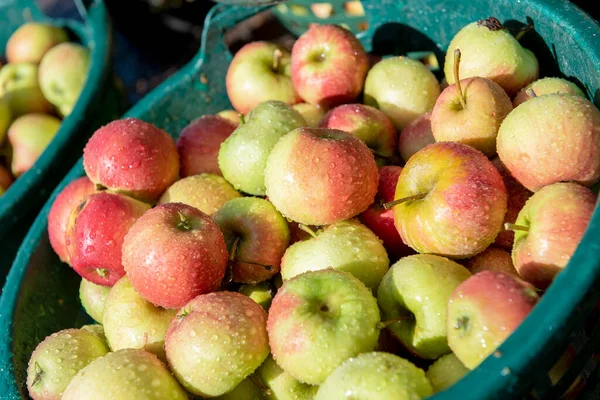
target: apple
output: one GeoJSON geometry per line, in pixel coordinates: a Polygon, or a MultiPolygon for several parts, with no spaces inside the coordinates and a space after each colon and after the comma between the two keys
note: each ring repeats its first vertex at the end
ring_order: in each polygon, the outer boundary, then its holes
{"type": "Polygon", "coordinates": [[[0,164],[0,195],[10,187],[13,182],[13,178],[11,173],[5,168],[0,164]]]}
{"type": "Polygon", "coordinates": [[[60,127],[61,121],[57,118],[51,115],[30,113],[19,117],[10,125],[8,132],[8,139],[13,150],[11,167],[13,175],[18,178],[26,172],[32,167],[56,134],[60,127]]]}
{"type": "Polygon", "coordinates": [[[10,36],[6,46],[6,57],[9,63],[31,63],[38,64],[41,60],[44,54],[51,48],[60,43],[68,41],[68,36],[66,31],[59,27],[43,23],[29,22],[22,25],[10,36]]]}
{"type": "Polygon", "coordinates": [[[268,312],[276,289],[275,285],[267,281],[266,281],[255,284],[245,284],[241,286],[238,290],[240,293],[245,295],[252,299],[266,311],[268,312]]]}
{"type": "Polygon", "coordinates": [[[512,261],[511,254],[505,250],[499,248],[489,247],[489,248],[469,260],[466,266],[472,274],[475,274],[486,270],[504,272],[515,277],[520,278],[519,274],[515,268],[512,261]]]}
{"type": "Polygon", "coordinates": [[[433,389],[436,393],[447,389],[463,378],[469,371],[456,356],[454,353],[449,353],[441,357],[432,364],[426,371],[426,375],[433,389]]]}
{"type": "Polygon", "coordinates": [[[502,272],[494,271],[482,271],[472,276],[458,286],[454,291],[448,302],[447,317],[448,344],[453,352],[466,367],[472,370],[497,349],[516,329],[527,316],[538,301],[539,297],[534,287],[530,284],[520,279],[502,272]]]}
{"type": "Polygon", "coordinates": [[[283,370],[302,382],[315,385],[321,384],[334,370],[348,358],[374,349],[378,342],[380,317],[377,303],[370,290],[359,280],[349,273],[332,269],[307,272],[286,281],[274,297],[268,316],[267,328],[270,348],[274,359],[283,370]]]}
{"type": "Polygon", "coordinates": [[[218,155],[218,163],[223,175],[236,189],[254,195],[265,196],[265,168],[267,159],[273,148],[280,138],[295,129],[307,125],[299,113],[288,105],[279,101],[268,101],[257,106],[246,118],[246,122],[238,127],[221,145],[218,155]]]}
{"type": "Polygon", "coordinates": [[[180,158],[180,173],[182,177],[205,173],[221,175],[218,163],[218,153],[221,145],[231,134],[236,129],[237,124],[219,116],[202,116],[192,122],[182,129],[176,143],[176,147],[180,158]]]}
{"type": "Polygon", "coordinates": [[[68,219],[65,236],[65,240],[69,259],[73,268],[81,277],[98,285],[111,286],[123,276],[125,272],[122,262],[122,246],[126,234],[135,221],[145,213],[150,207],[146,204],[123,195],[105,192],[98,192],[90,195],[74,208],[68,219]]]}
{"type": "Polygon", "coordinates": [[[416,153],[428,145],[436,142],[431,129],[431,112],[428,112],[418,117],[404,127],[399,136],[398,141],[398,149],[401,157],[406,162],[416,153]]]}
{"type": "Polygon", "coordinates": [[[308,103],[300,103],[292,106],[292,108],[299,112],[302,116],[306,122],[306,126],[312,128],[318,127],[320,122],[325,115],[325,110],[320,106],[308,103]]]}
{"type": "Polygon", "coordinates": [[[135,118],[126,118],[111,122],[96,130],[84,148],[83,162],[86,173],[92,182],[105,187],[110,190],[123,193],[143,201],[151,202],[157,200],[164,191],[179,178],[179,160],[174,140],[164,131],[151,124],[135,118]]]}
{"type": "Polygon", "coordinates": [[[143,349],[157,355],[161,360],[165,360],[164,343],[166,332],[177,311],[157,307],[147,301],[135,291],[127,276],[123,276],[111,289],[104,304],[104,311],[102,315],[102,322],[108,342],[112,351],[128,348],[143,349]]]}
{"type": "Polygon", "coordinates": [[[431,71],[422,62],[405,57],[391,57],[382,60],[371,68],[366,79],[364,93],[364,103],[379,109],[384,112],[393,123],[397,130],[400,131],[416,118],[432,110],[440,93],[439,83],[431,71]]]}
{"type": "Polygon", "coordinates": [[[260,367],[255,374],[257,378],[267,389],[263,391],[263,395],[266,400],[313,400],[319,387],[306,384],[299,381],[280,367],[270,355],[260,367]]]}
{"type": "Polygon", "coordinates": [[[95,335],[102,340],[105,345],[109,348],[108,342],[105,335],[103,326],[100,324],[87,324],[89,325],[84,325],[79,329],[87,331],[95,335]]]}
{"type": "Polygon", "coordinates": [[[405,243],[420,253],[431,253],[459,259],[471,257],[485,250],[495,239],[502,226],[507,208],[507,194],[502,178],[491,162],[479,151],[465,144],[454,142],[439,142],[428,146],[411,157],[403,169],[399,178],[394,202],[387,206],[393,206],[395,217],[395,225],[405,243]]]}
{"type": "Polygon", "coordinates": [[[570,183],[557,183],[544,187],[530,197],[524,207],[519,213],[514,225],[508,227],[515,231],[515,239],[512,254],[514,265],[522,278],[541,290],[547,288],[558,273],[565,268],[576,249],[587,228],[595,209],[597,201],[597,195],[589,189],[578,184],[570,183]]]}
{"type": "Polygon", "coordinates": [[[417,367],[409,361],[395,355],[383,352],[368,352],[349,359],[337,368],[331,374],[319,388],[314,400],[344,400],[350,398],[377,400],[400,399],[425,399],[433,394],[433,389],[423,370],[417,367]]]}
{"type": "Polygon", "coordinates": [[[387,116],[378,109],[362,104],[346,104],[337,107],[327,113],[320,123],[320,128],[325,128],[341,130],[352,134],[360,139],[372,150],[375,155],[383,157],[384,159],[393,157],[396,153],[397,143],[397,134],[394,126],[387,116]]]}
{"type": "Polygon", "coordinates": [[[505,119],[500,127],[497,139],[497,149],[500,159],[512,176],[528,189],[534,192],[547,185],[563,181],[574,181],[589,187],[600,179],[600,111],[588,100],[578,95],[556,93],[533,98],[516,107],[505,119]]]}
{"type": "Polygon", "coordinates": [[[586,98],[584,92],[574,83],[565,79],[554,77],[546,77],[537,80],[531,83],[520,90],[513,99],[513,107],[516,107],[520,104],[528,100],[532,97],[529,93],[533,89],[533,96],[541,96],[547,94],[557,93],[574,94],[586,98]]]}
{"type": "Polygon", "coordinates": [[[8,105],[13,118],[29,113],[50,113],[52,110],[52,106],[44,96],[40,88],[38,81],[38,65],[30,63],[20,63],[16,64],[7,64],[0,69],[0,100],[2,97],[8,105]]]}
{"type": "Polygon", "coordinates": [[[66,263],[70,264],[66,243],[66,230],[69,217],[73,210],[89,195],[95,192],[95,185],[86,177],[80,177],[67,185],[56,197],[53,202],[48,215],[48,235],[51,246],[62,261],[66,263]]]}
{"type": "Polygon", "coordinates": [[[220,400],[265,400],[262,389],[255,384],[251,378],[247,378],[240,382],[233,390],[213,399],[220,400]]]}
{"type": "Polygon", "coordinates": [[[302,102],[292,82],[290,52],[276,44],[263,41],[247,43],[235,55],[228,69],[226,79],[226,88],[229,99],[236,110],[242,114],[246,114],[263,102],[274,100],[280,101],[290,105],[302,102]]]}
{"type": "Polygon", "coordinates": [[[143,399],[152,400],[189,400],[188,394],[182,388],[163,363],[153,354],[143,350],[135,349],[123,349],[108,354],[95,360],[77,373],[63,394],[62,400],[102,400],[106,399],[117,400],[143,399]]]}
{"type": "Polygon", "coordinates": [[[191,206],[181,203],[165,203],[148,211],[132,225],[124,239],[122,262],[133,288],[145,299],[155,305],[166,308],[180,308],[198,295],[214,291],[218,289],[225,274],[228,260],[227,249],[223,234],[216,223],[206,214],[191,206]]]}
{"type": "Polygon", "coordinates": [[[82,45],[75,43],[68,42],[56,45],[46,52],[42,58],[39,65],[39,85],[46,99],[58,109],[63,117],[68,116],[73,109],[85,84],[90,66],[90,50],[82,45]]]}
{"type": "Polygon", "coordinates": [[[445,77],[449,85],[455,84],[454,63],[454,52],[458,47],[463,55],[460,67],[460,74],[461,78],[481,77],[490,79],[502,87],[511,98],[522,88],[538,78],[538,62],[535,56],[530,50],[523,48],[517,39],[512,35],[510,31],[503,27],[499,20],[493,17],[488,18],[471,23],[461,29],[452,39],[447,50],[444,66],[445,77]]]}
{"type": "Polygon", "coordinates": [[[102,324],[103,312],[104,314],[105,303],[111,288],[106,286],[98,285],[83,278],[82,279],[80,285],[79,294],[80,300],[83,307],[87,314],[97,322],[102,324]]]}
{"type": "Polygon", "coordinates": [[[362,91],[369,66],[368,56],[359,40],[348,30],[338,25],[325,24],[323,25],[313,25],[295,41],[291,56],[291,71],[293,83],[299,95],[306,102],[328,108],[351,102],[359,96],[362,91]]]}
{"type": "Polygon", "coordinates": [[[227,110],[220,111],[220,112],[215,115],[219,117],[220,117],[234,124],[235,126],[236,127],[240,125],[241,121],[242,114],[241,114],[234,110],[227,109],[227,110]]]}
{"type": "Polygon", "coordinates": [[[223,291],[198,296],[180,310],[167,331],[165,346],[168,361],[174,375],[189,392],[205,397],[216,397],[232,390],[259,367],[270,353],[266,328],[267,313],[251,299],[239,293],[223,291]]]}
{"type": "Polygon", "coordinates": [[[306,225],[324,225],[352,218],[367,209],[374,200],[378,184],[378,170],[373,154],[361,140],[345,132],[331,129],[321,129],[301,128],[293,131],[281,138],[274,147],[268,159],[265,174],[266,193],[270,200],[285,217],[306,225]]]}
{"type": "Polygon", "coordinates": [[[0,99],[0,147],[4,141],[9,127],[12,121],[11,111],[8,103],[1,98],[0,99]]]}
{"type": "Polygon", "coordinates": [[[234,189],[232,185],[221,176],[208,173],[201,173],[203,174],[189,176],[175,182],[167,189],[159,199],[158,204],[171,203],[183,203],[196,208],[206,214],[212,215],[230,200],[241,197],[240,193],[234,189]]]}
{"type": "Polygon", "coordinates": [[[501,122],[512,110],[512,102],[502,87],[490,79],[482,77],[473,77],[460,80],[459,75],[459,69],[461,54],[460,48],[455,48],[454,66],[455,82],[449,86],[441,93],[434,106],[431,117],[431,127],[435,141],[455,141],[467,144],[481,151],[488,157],[495,155],[496,151],[496,138],[501,122]]]}
{"type": "Polygon", "coordinates": [[[313,271],[331,268],[351,273],[369,288],[376,290],[381,280],[389,268],[389,260],[385,249],[377,236],[357,220],[353,219],[332,224],[319,231],[316,237],[293,244],[285,251],[281,266],[281,274],[284,282],[307,271],[313,271]]]}
{"type": "Polygon", "coordinates": [[[384,203],[393,201],[399,176],[403,167],[395,166],[384,166],[379,169],[379,182],[378,191],[374,202],[369,208],[359,215],[360,221],[379,237],[383,244],[391,260],[395,261],[403,257],[414,253],[414,251],[403,242],[394,224],[394,212],[383,207],[384,203]]]}
{"type": "Polygon", "coordinates": [[[109,349],[101,339],[89,331],[78,329],[65,329],[46,337],[35,349],[32,354],[27,367],[27,386],[30,396],[35,400],[60,400],[63,393],[75,375],[92,361],[108,353],[109,349]]]}
{"type": "Polygon", "coordinates": [[[288,226],[286,221],[273,205],[268,200],[252,197],[243,197],[227,201],[215,214],[213,218],[223,233],[228,247],[233,281],[244,283],[257,283],[269,279],[280,270],[281,260],[289,244],[290,235],[288,226]]]}
{"type": "Polygon", "coordinates": [[[391,322],[387,327],[402,344],[412,353],[424,359],[435,359],[450,352],[447,341],[446,320],[446,308],[448,300],[457,286],[472,275],[464,266],[446,258],[434,255],[419,254],[402,258],[391,267],[382,280],[377,293],[377,297],[383,320],[391,322]]]}

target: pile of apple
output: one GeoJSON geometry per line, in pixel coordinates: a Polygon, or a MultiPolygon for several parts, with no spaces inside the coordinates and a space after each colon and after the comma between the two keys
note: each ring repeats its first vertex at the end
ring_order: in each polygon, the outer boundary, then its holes
{"type": "MultiPolygon", "coordinates": [[[[266,42],[249,43],[236,54],[227,74],[227,92],[235,109],[200,118],[185,127],[176,142],[157,126],[132,118],[114,121],[94,132],[83,153],[86,176],[72,182],[56,197],[48,218],[48,234],[55,252],[81,276],[80,300],[87,313],[99,324],[61,331],[46,338],[32,353],[26,382],[33,399],[184,399],[190,396],[226,399],[423,399],[450,386],[494,352],[521,323],[575,251],[593,213],[597,197],[588,187],[600,179],[600,113],[577,86],[561,78],[538,79],[538,62],[498,20],[491,18],[467,25],[453,38],[446,55],[444,91],[433,74],[422,62],[405,57],[387,57],[371,65],[367,53],[352,33],[334,25],[315,26],[299,38],[290,52],[266,42]],[[363,93],[364,104],[355,103],[363,93]]],[[[569,352],[550,374],[556,381],[569,365],[569,352]]]]}
{"type": "Polygon", "coordinates": [[[49,24],[29,22],[19,27],[10,37],[6,45],[6,66],[0,61],[0,197],[7,190],[15,178],[19,177],[32,167],[56,134],[63,118],[70,114],[84,85],[89,67],[89,50],[80,44],[71,42],[67,33],[64,29],[49,24]]]}

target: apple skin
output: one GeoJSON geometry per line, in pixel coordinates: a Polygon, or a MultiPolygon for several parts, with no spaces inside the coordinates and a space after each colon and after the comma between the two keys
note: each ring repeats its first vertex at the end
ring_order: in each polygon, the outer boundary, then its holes
{"type": "Polygon", "coordinates": [[[244,197],[228,201],[216,213],[213,218],[223,233],[230,255],[230,264],[233,282],[250,283],[257,283],[269,279],[279,271],[282,258],[289,244],[290,234],[287,222],[271,203],[265,199],[250,197],[244,197]],[[251,263],[263,264],[256,265],[251,263]]]}
{"type": "Polygon", "coordinates": [[[123,349],[108,354],[95,360],[82,370],[74,377],[64,393],[62,400],[103,400],[107,399],[116,400],[145,399],[150,400],[188,400],[189,396],[172,375],[164,364],[153,354],[143,350],[135,349],[123,349]]]}
{"type": "Polygon", "coordinates": [[[374,349],[378,342],[380,316],[376,301],[368,288],[350,273],[332,269],[307,272],[284,282],[274,298],[269,312],[267,326],[271,351],[274,359],[281,368],[303,383],[317,385],[323,383],[333,370],[348,358],[374,349]]]}
{"type": "Polygon", "coordinates": [[[280,367],[270,355],[260,367],[255,374],[261,383],[265,385],[266,389],[263,393],[265,400],[313,400],[319,387],[306,384],[299,381],[280,367]]]}
{"type": "Polygon", "coordinates": [[[46,337],[34,350],[29,361],[27,369],[27,386],[30,396],[35,400],[60,400],[66,388],[77,373],[94,360],[107,354],[110,350],[102,340],[93,333],[79,329],[65,329],[46,337]]]}
{"type": "Polygon", "coordinates": [[[64,29],[48,24],[30,22],[22,25],[11,35],[6,45],[6,57],[9,63],[32,63],[36,64],[40,62],[44,54],[51,48],[60,43],[68,41],[68,37],[67,33],[64,29]]]}
{"type": "Polygon", "coordinates": [[[556,183],[542,188],[529,199],[519,214],[515,223],[529,228],[529,232],[521,231],[515,231],[515,239],[512,255],[514,265],[522,278],[538,288],[543,289],[547,288],[559,272],[565,268],[580,242],[592,217],[597,201],[597,195],[589,189],[575,183],[556,183]]]}
{"type": "Polygon", "coordinates": [[[100,324],[87,324],[89,325],[84,325],[79,329],[87,331],[92,333],[102,340],[105,345],[109,348],[108,343],[108,342],[104,333],[104,329],[102,325],[100,324]]]}
{"type": "Polygon", "coordinates": [[[312,128],[318,128],[319,124],[325,115],[325,109],[314,104],[306,103],[300,103],[292,106],[292,108],[299,112],[302,116],[306,122],[306,126],[312,128]]]}
{"type": "Polygon", "coordinates": [[[386,321],[405,316],[410,319],[397,321],[387,327],[400,342],[404,344],[410,352],[424,359],[435,359],[450,352],[447,341],[446,320],[446,306],[452,293],[458,285],[470,277],[471,273],[463,266],[447,258],[434,255],[420,254],[402,258],[391,267],[384,277],[377,292],[378,303],[382,314],[382,319],[386,321]],[[425,306],[423,298],[428,302],[425,306]]]}
{"type": "Polygon", "coordinates": [[[376,290],[381,280],[389,268],[389,260],[385,249],[377,236],[357,220],[353,219],[332,224],[318,232],[317,236],[294,244],[286,249],[281,266],[281,274],[284,282],[305,272],[331,268],[351,273],[369,288],[376,290]]]}
{"type": "Polygon", "coordinates": [[[125,274],[122,262],[122,245],[126,234],[135,221],[149,209],[148,205],[123,195],[104,192],[98,192],[90,195],[74,208],[68,219],[65,236],[65,240],[69,259],[73,268],[81,277],[98,285],[111,286],[125,274]]]}
{"type": "Polygon", "coordinates": [[[238,292],[247,296],[257,303],[259,305],[266,311],[268,312],[275,292],[275,286],[267,282],[261,282],[256,284],[245,284],[241,286],[238,290],[238,292]]]}
{"type": "Polygon", "coordinates": [[[459,259],[471,257],[485,250],[495,239],[502,227],[507,207],[507,194],[502,178],[491,162],[479,151],[465,144],[454,142],[440,142],[428,146],[411,157],[403,169],[398,182],[395,198],[402,199],[410,196],[426,194],[422,199],[402,203],[393,207],[396,227],[405,243],[420,253],[431,253],[459,259]]]}
{"type": "Polygon", "coordinates": [[[44,96],[38,82],[38,65],[30,63],[20,63],[18,64],[8,64],[3,66],[0,70],[0,96],[9,106],[13,118],[30,113],[48,113],[52,112],[52,106],[44,96]]]}
{"type": "Polygon", "coordinates": [[[249,378],[242,381],[231,391],[212,399],[219,400],[265,400],[262,390],[249,378]]]}
{"type": "Polygon", "coordinates": [[[56,197],[52,205],[48,215],[48,233],[50,244],[56,253],[63,262],[70,264],[66,243],[66,231],[68,219],[74,209],[89,195],[95,192],[95,185],[86,177],[80,177],[67,185],[56,197]]]}
{"type": "Polygon", "coordinates": [[[327,113],[320,123],[320,128],[325,128],[341,130],[352,134],[362,140],[375,154],[385,158],[390,158],[396,154],[397,142],[397,134],[394,126],[387,116],[378,109],[362,104],[347,104],[336,107],[327,113]]]}
{"type": "Polygon", "coordinates": [[[164,340],[166,332],[177,311],[156,307],[146,300],[135,291],[126,275],[113,285],[104,304],[104,310],[102,318],[102,322],[108,342],[113,352],[126,348],[143,349],[157,355],[161,360],[165,360],[164,340]]]}
{"type": "Polygon", "coordinates": [[[454,354],[450,353],[441,357],[432,364],[426,371],[426,375],[435,393],[437,393],[445,390],[452,386],[470,372],[454,354]]]}
{"type": "Polygon", "coordinates": [[[404,127],[399,136],[398,141],[398,149],[401,157],[406,162],[416,153],[428,145],[436,142],[431,129],[431,112],[428,112],[418,117],[404,127]]]}
{"type": "Polygon", "coordinates": [[[241,114],[246,114],[263,102],[275,100],[291,105],[302,102],[292,82],[291,73],[291,59],[290,52],[275,44],[262,41],[247,43],[235,55],[228,69],[226,79],[226,88],[228,96],[234,108],[241,114]],[[276,70],[274,69],[276,53],[281,53],[276,70]]]}
{"type": "Polygon", "coordinates": [[[501,122],[513,109],[511,101],[505,91],[496,83],[490,79],[479,77],[461,79],[461,87],[466,106],[462,107],[460,99],[460,93],[455,83],[451,84],[441,93],[436,102],[431,115],[431,127],[434,137],[438,142],[447,141],[455,141],[467,144],[483,152],[486,156],[490,157],[496,154],[496,138],[501,122]]]}
{"type": "Polygon", "coordinates": [[[381,352],[371,352],[358,355],[345,361],[342,365],[335,369],[332,373],[319,388],[314,400],[344,400],[350,398],[356,398],[374,400],[401,399],[425,399],[433,394],[433,389],[423,370],[417,367],[409,361],[392,354],[381,352]]]}
{"type": "Polygon", "coordinates": [[[373,203],[378,185],[378,169],[373,155],[367,146],[359,139],[343,131],[323,129],[300,128],[289,133],[279,140],[269,156],[265,173],[265,183],[269,199],[285,217],[306,225],[324,225],[349,219],[361,213],[373,203]]]}
{"type": "Polygon", "coordinates": [[[82,278],[79,291],[79,295],[81,303],[87,314],[97,322],[102,323],[105,303],[111,288],[109,287],[95,284],[82,278]]]}
{"type": "Polygon", "coordinates": [[[222,291],[198,296],[180,310],[167,332],[165,347],[171,371],[188,391],[204,397],[216,397],[232,390],[259,367],[269,355],[269,348],[266,328],[267,314],[261,307],[248,297],[239,293],[222,291]]]}
{"type": "Polygon", "coordinates": [[[126,118],[111,122],[95,131],[84,148],[83,161],[85,171],[90,180],[96,184],[104,186],[110,190],[123,193],[143,201],[150,202],[157,200],[164,191],[179,178],[179,159],[174,140],[164,131],[151,124],[135,118],[126,118]]]}
{"type": "Polygon", "coordinates": [[[11,173],[5,168],[1,165],[0,166],[0,196],[10,187],[13,182],[13,178],[11,173]]]}
{"type": "Polygon", "coordinates": [[[328,108],[351,102],[359,96],[363,89],[365,79],[369,66],[368,56],[359,40],[348,30],[336,25],[326,24],[322,25],[313,25],[295,41],[291,56],[291,70],[293,83],[301,98],[309,103],[328,108]]]}
{"type": "Polygon", "coordinates": [[[516,107],[505,119],[500,127],[497,139],[497,149],[500,159],[512,176],[528,189],[535,192],[544,186],[563,181],[573,181],[589,187],[600,179],[600,112],[589,100],[577,95],[555,93],[533,98],[516,107]]]}
{"type": "Polygon", "coordinates": [[[511,335],[527,316],[539,299],[535,289],[532,285],[520,279],[502,272],[492,271],[482,271],[469,278],[458,286],[453,293],[448,303],[447,316],[448,343],[453,352],[466,367],[472,370],[491,354],[511,335]]]}
{"type": "Polygon", "coordinates": [[[212,215],[218,211],[228,201],[242,196],[232,185],[221,176],[207,173],[189,176],[177,181],[168,188],[159,199],[158,204],[171,203],[175,203],[180,202],[196,208],[206,214],[212,215]]]}
{"type": "Polygon", "coordinates": [[[531,98],[527,93],[527,89],[532,89],[537,97],[547,94],[557,93],[574,94],[586,98],[586,97],[582,90],[575,84],[565,79],[553,77],[547,77],[536,80],[520,90],[513,99],[513,107],[516,107],[531,98]]]}
{"type": "Polygon", "coordinates": [[[486,270],[503,272],[518,278],[521,278],[514,266],[512,261],[511,254],[505,250],[493,247],[489,247],[489,248],[469,260],[466,266],[472,274],[475,274],[486,270]]]}
{"type": "Polygon", "coordinates": [[[227,109],[229,110],[223,110],[216,114],[216,116],[220,117],[234,124],[235,127],[239,126],[241,122],[241,114],[234,110],[233,110],[227,109]]]}
{"type": "Polygon", "coordinates": [[[219,116],[202,116],[183,128],[176,142],[176,147],[179,155],[180,163],[180,173],[182,177],[205,173],[218,175],[222,175],[221,171],[218,164],[218,155],[220,146],[231,134],[239,125],[219,116]]]}
{"type": "Polygon", "coordinates": [[[505,90],[509,97],[513,97],[520,89],[538,78],[538,62],[534,54],[527,49],[523,48],[510,31],[502,27],[499,21],[493,17],[487,19],[471,23],[461,29],[450,42],[447,51],[444,66],[445,77],[449,85],[455,83],[454,74],[454,52],[458,47],[462,54],[460,64],[459,74],[462,79],[471,78],[476,76],[490,79],[497,83],[505,90]]]}
{"type": "Polygon", "coordinates": [[[369,72],[366,79],[364,93],[364,103],[379,109],[384,112],[393,123],[397,130],[400,131],[416,118],[432,110],[440,93],[439,83],[431,71],[422,62],[405,57],[393,57],[384,59],[375,65],[369,72]],[[390,86],[389,82],[394,82],[394,86],[390,86]]]}
{"type": "Polygon", "coordinates": [[[393,201],[399,176],[403,167],[395,166],[384,166],[379,169],[379,180],[378,191],[374,202],[369,208],[359,215],[359,220],[381,239],[391,261],[395,261],[405,256],[413,254],[415,252],[403,242],[394,224],[394,211],[385,209],[382,205],[388,202],[393,201]]]}

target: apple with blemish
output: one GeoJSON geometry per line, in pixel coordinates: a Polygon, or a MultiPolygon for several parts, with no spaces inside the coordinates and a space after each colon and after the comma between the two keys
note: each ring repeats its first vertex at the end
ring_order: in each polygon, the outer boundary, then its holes
{"type": "Polygon", "coordinates": [[[101,324],[104,311],[104,306],[111,288],[107,286],[98,285],[83,278],[82,278],[79,291],[79,297],[82,305],[87,314],[97,322],[101,324]]]}
{"type": "Polygon", "coordinates": [[[306,122],[306,126],[312,128],[318,127],[322,119],[325,115],[325,109],[319,106],[309,103],[300,103],[292,106],[292,108],[299,112],[302,116],[306,122]]]}
{"type": "Polygon", "coordinates": [[[486,270],[503,272],[516,277],[520,278],[519,274],[515,268],[510,253],[503,249],[493,247],[489,247],[488,249],[470,259],[466,265],[467,269],[473,274],[475,274],[486,270]]]}
{"type": "Polygon", "coordinates": [[[15,118],[28,113],[52,113],[52,106],[44,96],[40,87],[38,80],[38,65],[30,63],[18,63],[16,64],[7,64],[1,67],[0,72],[0,99],[3,99],[9,107],[12,117],[15,118]]]}
{"type": "Polygon", "coordinates": [[[68,36],[66,31],[60,27],[49,24],[36,22],[29,22],[22,25],[14,32],[10,36],[6,45],[6,58],[9,63],[29,63],[38,64],[46,52],[53,47],[68,40],[68,36]]]}
{"type": "Polygon", "coordinates": [[[424,148],[428,145],[436,142],[432,132],[431,123],[431,112],[427,112],[414,120],[404,127],[399,136],[398,141],[398,149],[401,157],[406,162],[416,153],[424,148]]]}
{"type": "Polygon", "coordinates": [[[586,97],[583,91],[574,83],[565,79],[554,77],[546,77],[537,80],[531,83],[520,90],[513,99],[513,107],[516,107],[522,103],[530,99],[532,94],[535,96],[541,96],[546,94],[559,93],[571,94],[578,95],[586,99],[586,97]]]}

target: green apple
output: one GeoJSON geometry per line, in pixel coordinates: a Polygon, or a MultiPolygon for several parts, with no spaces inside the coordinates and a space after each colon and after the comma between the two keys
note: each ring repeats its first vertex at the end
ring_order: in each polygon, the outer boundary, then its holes
{"type": "Polygon", "coordinates": [[[453,385],[465,376],[469,371],[456,356],[454,353],[450,353],[441,357],[432,364],[427,370],[426,375],[430,382],[435,393],[445,390],[453,385]]]}
{"type": "Polygon", "coordinates": [[[7,132],[12,120],[10,108],[7,102],[2,98],[0,98],[0,146],[2,145],[6,136],[7,132]]]}
{"type": "Polygon", "coordinates": [[[96,335],[86,330],[76,329],[65,329],[49,336],[36,347],[32,354],[27,367],[27,386],[30,396],[36,400],[51,400],[60,399],[68,385],[78,372],[94,360],[108,353],[109,349],[103,341],[96,335]]]}
{"type": "Polygon", "coordinates": [[[241,286],[238,290],[241,293],[249,297],[253,300],[264,309],[268,312],[275,292],[275,287],[267,281],[254,284],[246,284],[241,286]]]}
{"type": "Polygon", "coordinates": [[[20,26],[10,37],[6,45],[6,57],[9,63],[31,63],[38,64],[41,60],[44,54],[52,47],[69,39],[66,31],[59,27],[48,24],[35,22],[29,22],[20,26]]]}
{"type": "Polygon", "coordinates": [[[107,348],[110,348],[104,330],[103,326],[100,324],[87,324],[89,325],[84,325],[79,329],[85,330],[94,334],[98,337],[106,344],[107,348]]]}
{"type": "Polygon", "coordinates": [[[71,113],[85,84],[90,64],[90,53],[89,49],[79,44],[70,42],[58,44],[45,53],[41,61],[39,67],[39,81],[40,87],[44,95],[60,112],[65,117],[71,113]]]}
{"type": "Polygon", "coordinates": [[[173,183],[163,194],[159,199],[158,204],[173,202],[183,203],[192,206],[209,215],[212,215],[228,201],[235,198],[241,197],[241,193],[234,189],[232,185],[220,176],[212,174],[203,173],[203,174],[189,176],[173,183]]]}
{"type": "Polygon", "coordinates": [[[571,94],[578,95],[586,99],[586,97],[583,91],[574,83],[565,79],[554,77],[547,77],[536,80],[523,88],[516,94],[513,100],[513,107],[516,107],[520,104],[530,99],[532,95],[537,96],[541,96],[546,94],[559,93],[571,94]]]}
{"type": "Polygon", "coordinates": [[[147,301],[136,292],[126,276],[124,276],[112,287],[105,302],[102,320],[106,336],[112,350],[115,351],[126,348],[143,349],[156,354],[160,359],[165,359],[164,345],[165,335],[168,328],[177,311],[160,308],[147,301]]]}
{"type": "Polygon", "coordinates": [[[332,269],[311,271],[297,276],[285,282],[274,298],[268,316],[267,330],[269,335],[269,342],[274,359],[282,369],[300,381],[308,384],[317,385],[323,383],[333,370],[348,358],[374,349],[378,342],[380,317],[377,302],[368,288],[350,273],[332,269]]]}
{"type": "Polygon", "coordinates": [[[439,83],[431,71],[422,62],[405,57],[393,57],[384,59],[373,66],[367,75],[364,92],[364,103],[379,109],[389,117],[398,131],[402,129],[412,121],[423,114],[431,111],[440,93],[439,83]]]}
{"type": "Polygon", "coordinates": [[[282,278],[286,280],[305,272],[332,268],[351,273],[371,289],[376,290],[381,280],[389,268],[389,260],[386,250],[378,237],[358,220],[354,219],[331,224],[318,232],[315,237],[291,245],[285,252],[282,262],[281,270],[282,278]]]}
{"type": "Polygon", "coordinates": [[[265,397],[263,396],[263,392],[260,387],[255,384],[251,378],[245,379],[239,384],[231,391],[215,398],[215,400],[265,400],[265,397]]]}
{"type": "Polygon", "coordinates": [[[131,400],[135,399],[154,400],[189,400],[188,394],[182,388],[166,367],[154,354],[138,349],[125,349],[109,353],[105,356],[97,359],[88,365],[75,376],[65,391],[61,400],[131,400]]]}
{"type": "Polygon", "coordinates": [[[278,140],[292,130],[307,125],[299,113],[288,105],[279,101],[269,101],[259,105],[248,114],[246,122],[238,127],[221,145],[218,156],[218,163],[224,177],[238,190],[254,195],[264,196],[266,192],[265,183],[265,169],[268,157],[278,140]]]}
{"type": "Polygon", "coordinates": [[[435,359],[450,352],[447,341],[446,320],[446,306],[451,295],[457,286],[472,275],[464,266],[446,258],[434,255],[419,254],[402,258],[393,265],[384,277],[377,292],[378,303],[382,314],[382,320],[392,322],[387,328],[413,353],[424,359],[435,359]]]}
{"type": "Polygon", "coordinates": [[[257,371],[255,375],[266,388],[264,392],[264,398],[267,400],[313,400],[318,390],[318,386],[309,385],[301,382],[285,371],[276,363],[274,359],[270,355],[257,371]]]}
{"type": "Polygon", "coordinates": [[[316,128],[319,124],[325,115],[325,109],[319,106],[309,103],[300,103],[292,106],[294,109],[300,113],[306,122],[306,127],[316,128]]]}
{"type": "Polygon", "coordinates": [[[18,64],[7,64],[0,69],[0,98],[3,98],[9,106],[13,118],[29,113],[48,113],[52,111],[52,106],[44,96],[38,82],[38,65],[30,63],[20,63],[18,64]]]}
{"type": "Polygon", "coordinates": [[[331,374],[319,388],[315,400],[335,400],[358,399],[381,400],[421,400],[433,395],[432,387],[423,370],[417,367],[409,361],[395,355],[383,352],[368,352],[347,360],[337,368],[331,374]]]}
{"type": "Polygon", "coordinates": [[[79,291],[79,295],[81,303],[88,315],[94,319],[97,323],[102,323],[102,319],[105,303],[111,288],[107,286],[101,286],[82,278],[79,291]]]}

